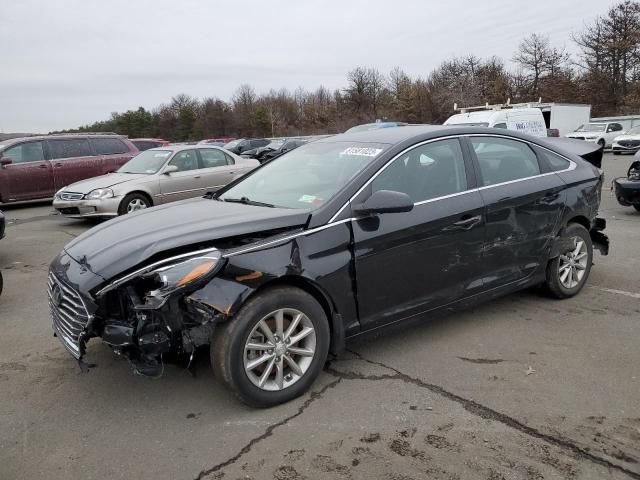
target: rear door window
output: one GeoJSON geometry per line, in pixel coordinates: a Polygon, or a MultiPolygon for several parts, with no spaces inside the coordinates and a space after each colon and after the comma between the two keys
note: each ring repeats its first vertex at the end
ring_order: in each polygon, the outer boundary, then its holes
{"type": "Polygon", "coordinates": [[[9,148],[2,153],[2,157],[6,157],[11,158],[14,164],[19,163],[23,163],[41,161],[45,160],[43,148],[43,142],[39,141],[35,142],[28,142],[9,148]]]}
{"type": "Polygon", "coordinates": [[[201,168],[211,168],[215,167],[228,166],[227,157],[222,151],[215,149],[200,149],[199,151],[202,164],[201,168]]]}
{"type": "Polygon", "coordinates": [[[473,146],[480,168],[484,187],[534,176],[541,173],[537,158],[534,152],[526,143],[508,139],[492,137],[471,137],[470,140],[473,146]]]}
{"type": "Polygon", "coordinates": [[[48,141],[51,157],[53,159],[59,159],[92,156],[93,154],[87,138],[80,138],[78,139],[50,140],[48,141]]]}
{"type": "Polygon", "coordinates": [[[91,140],[94,146],[96,153],[100,155],[113,155],[126,153],[128,152],[128,148],[120,139],[116,138],[92,138],[91,140]]]}

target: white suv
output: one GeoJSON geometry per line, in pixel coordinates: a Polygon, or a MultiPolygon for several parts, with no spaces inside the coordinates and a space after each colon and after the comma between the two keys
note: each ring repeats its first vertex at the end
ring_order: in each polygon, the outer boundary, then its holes
{"type": "Polygon", "coordinates": [[[614,138],[624,133],[622,125],[620,123],[612,122],[598,122],[596,123],[589,123],[585,125],[582,125],[575,131],[566,135],[567,138],[571,138],[584,140],[600,144],[604,149],[612,146],[614,138]]]}

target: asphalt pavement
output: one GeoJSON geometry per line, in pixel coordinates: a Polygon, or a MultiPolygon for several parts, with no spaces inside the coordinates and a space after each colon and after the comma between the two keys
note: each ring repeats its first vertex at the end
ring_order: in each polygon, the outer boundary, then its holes
{"type": "Polygon", "coordinates": [[[0,266],[6,285],[0,300],[0,479],[15,479],[279,479],[553,479],[640,479],[640,212],[618,205],[608,189],[611,179],[625,174],[632,157],[605,155],[604,166],[607,183],[601,208],[611,242],[610,256],[597,255],[586,288],[574,299],[559,301],[544,297],[534,290],[514,294],[473,309],[428,322],[386,330],[350,343],[344,356],[329,363],[309,394],[282,406],[260,411],[241,404],[213,378],[206,353],[196,358],[196,377],[180,367],[170,366],[158,381],[134,376],[127,362],[114,357],[106,346],[94,340],[88,346],[98,366],[84,374],[52,334],[46,296],[47,265],[67,242],[93,225],[56,216],[48,203],[3,207],[8,220],[7,237],[0,242],[0,266]]]}

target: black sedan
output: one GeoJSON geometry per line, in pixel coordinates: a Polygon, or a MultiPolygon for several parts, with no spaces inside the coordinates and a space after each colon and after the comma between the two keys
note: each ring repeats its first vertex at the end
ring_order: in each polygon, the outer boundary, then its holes
{"type": "MultiPolygon", "coordinates": [[[[68,351],[83,364],[87,340],[98,336],[118,354],[128,358],[138,373],[160,376],[166,359],[192,355],[198,347],[210,344],[211,363],[218,378],[250,405],[267,406],[290,400],[306,391],[320,372],[329,352],[340,353],[346,339],[390,324],[415,318],[425,318],[542,283],[558,299],[576,295],[588,280],[595,244],[605,253],[608,249],[603,220],[596,218],[603,182],[600,170],[571,151],[573,143],[534,138],[508,131],[481,128],[411,126],[339,135],[310,143],[267,163],[237,181],[204,198],[152,208],[103,223],[70,242],[51,265],[48,284],[54,331],[68,351]]],[[[577,143],[583,154],[597,163],[582,141],[577,143]]]]}
{"type": "Polygon", "coordinates": [[[636,158],[629,168],[626,178],[616,178],[613,183],[616,197],[619,203],[624,206],[633,206],[638,211],[640,211],[640,159],[638,159],[638,153],[635,158],[636,158]]]}

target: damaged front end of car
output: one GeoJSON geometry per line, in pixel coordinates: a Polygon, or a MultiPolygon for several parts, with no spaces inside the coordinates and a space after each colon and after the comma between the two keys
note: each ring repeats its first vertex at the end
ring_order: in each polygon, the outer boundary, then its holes
{"type": "Polygon", "coordinates": [[[224,320],[226,315],[210,307],[184,302],[184,294],[197,289],[212,278],[225,263],[219,250],[212,248],[168,258],[148,265],[121,276],[95,292],[97,307],[93,320],[87,327],[83,338],[79,338],[81,356],[84,356],[84,344],[89,338],[100,337],[117,355],[126,357],[132,365],[135,373],[152,377],[160,376],[163,372],[164,356],[188,355],[191,360],[196,349],[203,345],[208,344],[216,322],[224,320]]]}

